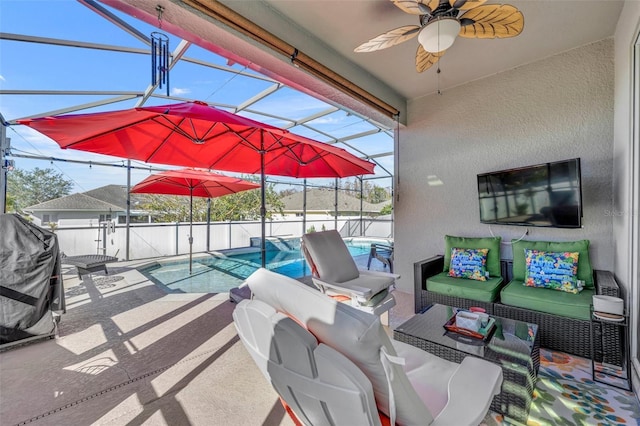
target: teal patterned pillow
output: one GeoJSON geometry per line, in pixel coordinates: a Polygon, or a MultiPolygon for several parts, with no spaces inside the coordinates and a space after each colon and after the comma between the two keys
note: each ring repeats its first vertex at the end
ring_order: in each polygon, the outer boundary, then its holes
{"type": "Polygon", "coordinates": [[[583,289],[577,279],[577,273],[579,252],[547,252],[535,250],[525,249],[525,261],[526,267],[524,285],[532,287],[540,287],[558,290],[576,294],[583,289]]]}
{"type": "Polygon", "coordinates": [[[486,268],[487,255],[490,249],[471,249],[455,248],[451,248],[450,267],[448,275],[451,277],[466,278],[481,281],[486,281],[488,276],[486,268]]]}

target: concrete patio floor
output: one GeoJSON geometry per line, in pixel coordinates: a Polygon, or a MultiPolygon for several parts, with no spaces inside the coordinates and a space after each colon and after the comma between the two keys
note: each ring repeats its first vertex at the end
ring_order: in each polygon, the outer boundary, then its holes
{"type": "MultiPolygon", "coordinates": [[[[238,339],[231,317],[235,304],[229,301],[228,294],[165,293],[134,269],[148,261],[109,264],[109,275],[98,273],[77,278],[75,267],[63,266],[67,311],[61,318],[57,337],[16,347],[0,353],[0,424],[75,425],[134,425],[138,424],[161,425],[293,425],[279,403],[277,395],[262,375],[238,339]]],[[[410,295],[397,292],[398,304],[389,318],[392,325],[401,323],[412,314],[413,301],[410,295]]]]}
{"type": "MultiPolygon", "coordinates": [[[[251,426],[294,425],[280,404],[277,395],[262,375],[239,340],[232,322],[233,304],[227,294],[167,293],[136,270],[150,260],[108,264],[109,274],[97,273],[78,279],[75,267],[63,265],[67,312],[61,317],[57,337],[19,346],[0,352],[0,425],[7,425],[186,425],[217,425],[238,424],[251,426]]],[[[413,296],[396,290],[397,304],[389,314],[390,331],[413,315],[413,296]]],[[[555,388],[566,379],[555,374],[553,384],[539,382],[541,399],[557,399],[559,405],[568,402],[551,394],[565,392],[555,388]]],[[[631,395],[631,399],[624,397],[615,412],[625,418],[635,418],[639,412],[637,400],[631,395]]],[[[538,405],[550,413],[529,414],[537,425],[536,419],[561,415],[558,425],[571,417],[570,410],[565,413],[556,406],[545,407],[544,401],[538,405]]],[[[499,419],[487,416],[484,425],[504,424],[499,419]]],[[[603,384],[594,394],[601,399],[609,392],[603,384]]],[[[585,385],[572,383],[573,388],[587,390],[585,385]]],[[[616,401],[621,397],[612,394],[605,399],[616,401]]],[[[366,266],[366,256],[356,262],[366,266]]],[[[376,263],[374,269],[382,269],[382,264],[376,263]]]]}

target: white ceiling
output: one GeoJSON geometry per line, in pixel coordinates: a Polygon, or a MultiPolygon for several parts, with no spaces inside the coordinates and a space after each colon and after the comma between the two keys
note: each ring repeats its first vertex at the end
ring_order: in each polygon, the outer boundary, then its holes
{"type": "MultiPolygon", "coordinates": [[[[458,38],[440,61],[441,75],[436,74],[437,65],[420,74],[415,71],[415,55],[418,45],[417,38],[378,52],[354,54],[353,49],[362,43],[386,31],[405,25],[417,25],[417,17],[404,12],[388,0],[219,0],[211,4],[221,3],[335,72],[399,110],[401,122],[406,122],[407,101],[518,67],[581,46],[613,36],[625,0],[509,0],[524,14],[524,30],[519,36],[506,39],[478,39],[458,38]]],[[[162,4],[165,9],[164,18],[175,34],[240,63],[244,63],[266,75],[279,80],[296,89],[364,115],[387,126],[394,126],[390,118],[291,66],[289,59],[189,7],[183,0],[99,0],[152,24],[157,21],[156,5],[162,4]]],[[[501,3],[495,0],[488,3],[501,3]]]]}
{"type": "MultiPolygon", "coordinates": [[[[445,89],[501,72],[554,55],[567,50],[613,36],[624,1],[612,0],[585,1],[579,0],[537,0],[518,1],[507,1],[524,14],[524,30],[519,36],[507,39],[478,39],[458,38],[440,61],[440,88],[445,89]]],[[[405,25],[417,25],[418,17],[405,13],[388,0],[354,0],[350,1],[332,0],[263,0],[276,10],[350,61],[367,70],[406,99],[412,99],[435,92],[438,87],[438,80],[435,66],[422,73],[417,73],[415,69],[415,55],[418,45],[417,37],[398,45],[381,51],[369,53],[354,53],[353,49],[362,43],[386,31],[405,25]]],[[[280,37],[296,46],[296,40],[287,40],[287,31],[281,31],[280,37]]],[[[233,8],[238,2],[228,0],[227,5],[233,8]]],[[[313,57],[315,52],[304,52],[313,57]]],[[[495,0],[487,3],[504,3],[495,0]]],[[[261,23],[257,16],[256,23],[261,23]]]]}

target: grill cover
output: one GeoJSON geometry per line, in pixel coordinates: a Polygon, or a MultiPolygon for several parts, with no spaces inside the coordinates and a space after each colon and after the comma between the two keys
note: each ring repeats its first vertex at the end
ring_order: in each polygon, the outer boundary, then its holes
{"type": "Polygon", "coordinates": [[[55,325],[53,311],[64,313],[65,307],[58,241],[56,234],[34,225],[17,214],[0,214],[0,345],[32,337],[55,333],[55,325]]]}

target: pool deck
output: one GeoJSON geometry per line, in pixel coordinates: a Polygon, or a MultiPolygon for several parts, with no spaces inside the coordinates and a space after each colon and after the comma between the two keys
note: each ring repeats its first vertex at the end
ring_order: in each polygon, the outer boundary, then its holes
{"type": "MultiPolygon", "coordinates": [[[[237,337],[231,314],[236,304],[229,301],[228,294],[178,293],[167,294],[137,271],[137,267],[148,264],[150,260],[108,263],[108,276],[101,272],[85,275],[79,280],[74,266],[63,264],[63,272],[67,309],[58,326],[57,337],[16,347],[0,353],[0,424],[71,425],[113,425],[136,424],[169,425],[293,425],[279,403],[277,395],[262,375],[237,337]]],[[[412,315],[413,301],[410,295],[396,291],[397,305],[389,320],[399,324],[412,315]]]]}
{"type": "MultiPolygon", "coordinates": [[[[218,425],[237,424],[252,426],[294,425],[285,413],[275,392],[261,373],[239,340],[232,322],[232,312],[236,305],[229,301],[228,294],[166,293],[136,270],[150,260],[108,264],[108,276],[102,272],[85,275],[79,280],[74,266],[63,265],[67,313],[62,315],[55,338],[18,346],[0,353],[0,424],[5,425],[157,425],[218,425]]],[[[601,402],[606,398],[605,408],[628,424],[636,424],[640,407],[635,395],[589,381],[565,380],[565,375],[577,374],[575,369],[567,370],[566,357],[559,353],[550,355],[559,362],[550,376],[536,384],[536,392],[543,396],[530,413],[529,424],[568,424],[577,388],[584,401],[594,401],[596,413],[601,412],[601,402]],[[575,389],[564,398],[566,388],[575,389]],[[547,417],[559,420],[546,422],[547,417]]],[[[389,312],[390,331],[413,315],[413,296],[396,290],[397,305],[389,312]]],[[[481,425],[494,426],[502,424],[499,418],[488,416],[481,425]]],[[[581,360],[582,364],[586,377],[590,377],[589,360],[581,360]]],[[[357,261],[366,265],[367,255],[357,261]]],[[[379,261],[371,265],[381,269],[379,261]]]]}

